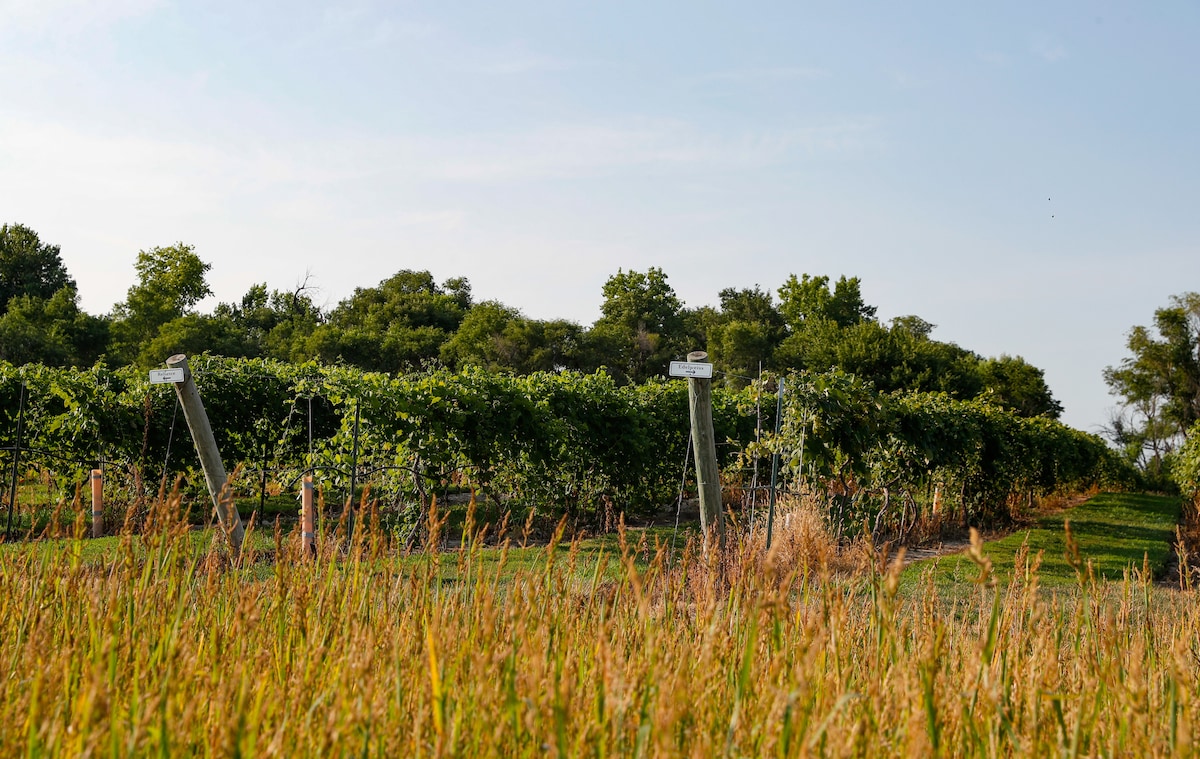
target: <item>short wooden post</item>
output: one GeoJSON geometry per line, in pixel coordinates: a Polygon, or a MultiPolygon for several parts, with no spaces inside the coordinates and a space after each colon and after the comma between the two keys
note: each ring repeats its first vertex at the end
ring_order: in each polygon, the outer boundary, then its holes
{"type": "Polygon", "coordinates": [[[315,527],[313,477],[305,476],[302,480],[301,505],[302,537],[303,551],[306,556],[315,554],[315,542],[316,538],[315,527]]]}
{"type": "Polygon", "coordinates": [[[183,369],[183,380],[174,383],[204,474],[209,493],[221,525],[229,537],[234,555],[239,555],[244,536],[244,526],[228,492],[228,480],[208,418],[188,365],[187,357],[181,353],[167,359],[167,366],[173,369],[183,369]]]}
{"type": "MultiPolygon", "coordinates": [[[[711,397],[711,378],[688,377],[689,403],[694,459],[697,475],[697,487],[699,492],[701,525],[707,546],[710,532],[715,530],[719,546],[723,551],[725,543],[725,529],[721,497],[721,488],[715,448],[715,435],[713,427],[711,397]]],[[[687,362],[704,362],[708,355],[704,350],[688,353],[687,362]]]]}
{"type": "Polygon", "coordinates": [[[103,472],[99,469],[92,469],[90,477],[92,508],[92,538],[99,538],[104,536],[103,503],[103,472]]]}

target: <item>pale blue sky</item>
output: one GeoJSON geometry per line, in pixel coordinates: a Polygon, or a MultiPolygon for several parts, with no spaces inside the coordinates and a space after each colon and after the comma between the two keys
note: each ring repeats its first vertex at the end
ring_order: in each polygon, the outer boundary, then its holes
{"type": "Polygon", "coordinates": [[[0,221],[25,223],[60,247],[88,311],[106,313],[132,283],[137,250],[184,240],[210,263],[215,300],[237,300],[254,281],[288,289],[309,272],[328,305],[405,267],[470,278],[477,299],[500,299],[534,317],[592,322],[599,314],[601,285],[618,268],[662,267],[687,305],[715,304],[723,286],[777,288],[790,273],[860,276],[865,296],[884,319],[915,313],[939,326],[933,335],[987,355],[1018,354],[1042,368],[1071,425],[1096,431],[1113,405],[1100,371],[1124,357],[1124,333],[1177,293],[1200,289],[1200,6],[1193,2],[822,3],[596,2],[411,3],[183,2],[148,0],[0,0],[0,221]]]}

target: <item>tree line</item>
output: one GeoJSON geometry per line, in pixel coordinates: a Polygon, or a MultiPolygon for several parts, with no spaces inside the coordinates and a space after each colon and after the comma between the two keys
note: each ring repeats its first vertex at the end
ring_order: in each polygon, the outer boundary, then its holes
{"type": "Polygon", "coordinates": [[[706,349],[726,386],[742,388],[762,370],[820,372],[838,368],[869,382],[879,391],[943,392],[959,400],[983,399],[1025,417],[1058,417],[1063,409],[1045,382],[1043,372],[1017,356],[983,357],[958,345],[932,338],[934,325],[914,314],[883,322],[863,299],[859,277],[791,276],[773,292],[762,287],[721,289],[717,306],[685,307],[661,268],[616,272],[602,286],[601,317],[588,327],[565,319],[531,320],[515,308],[494,300],[475,301],[468,279],[459,276],[439,283],[429,271],[402,270],[373,286],[359,288],[331,309],[320,308],[307,281],[287,291],[256,283],[237,301],[220,303],[208,314],[196,308],[211,292],[206,278],[211,266],[185,243],[139,251],[135,264],[136,282],[108,314],[92,315],[79,309],[77,287],[62,262],[59,246],[44,242],[28,226],[0,226],[0,361],[84,368],[102,360],[107,366],[155,366],[176,352],[297,362],[315,361],[396,374],[434,365],[523,374],[569,370],[590,373],[602,368],[620,383],[637,384],[666,373],[668,363],[698,348],[706,349]]]}
{"type": "MultiPolygon", "coordinates": [[[[286,291],[255,283],[238,301],[220,303],[207,314],[197,307],[211,292],[206,279],[211,267],[185,243],[139,251],[135,264],[136,281],[108,314],[90,315],[79,308],[77,286],[63,263],[59,246],[42,241],[34,230],[20,224],[0,225],[0,361],[56,367],[155,367],[174,352],[268,359],[296,364],[312,361],[392,374],[442,367],[455,371],[470,367],[507,374],[604,371],[618,384],[638,385],[665,374],[668,362],[700,347],[708,351],[724,386],[741,390],[763,370],[775,373],[842,371],[886,394],[943,393],[952,400],[985,402],[1026,418],[1059,418],[1062,408],[1048,388],[1042,371],[1018,356],[983,357],[963,347],[931,337],[935,325],[913,314],[883,322],[863,299],[859,277],[794,274],[774,291],[760,287],[722,289],[716,306],[686,307],[660,268],[616,272],[602,286],[601,316],[592,324],[527,318],[517,309],[494,300],[476,301],[466,277],[437,282],[429,271],[402,270],[371,287],[361,287],[332,308],[321,308],[307,280],[286,291]]],[[[1106,433],[1126,458],[1151,474],[1153,482],[1170,488],[1181,459],[1194,460],[1200,420],[1200,293],[1186,291],[1155,312],[1152,326],[1134,326],[1127,335],[1128,355],[1103,375],[1120,404],[1106,433]]]]}

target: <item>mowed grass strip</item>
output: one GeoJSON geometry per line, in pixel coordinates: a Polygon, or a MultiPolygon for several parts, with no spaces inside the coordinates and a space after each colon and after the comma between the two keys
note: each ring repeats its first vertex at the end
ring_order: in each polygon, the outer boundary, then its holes
{"type": "MultiPolygon", "coordinates": [[[[984,544],[984,553],[992,561],[997,578],[1003,583],[1011,578],[1017,556],[1027,547],[1029,560],[1041,554],[1041,565],[1038,573],[1041,585],[1064,585],[1078,582],[1079,574],[1068,557],[1066,523],[1076,544],[1085,570],[1089,562],[1097,579],[1121,579],[1128,568],[1141,569],[1146,561],[1154,577],[1164,574],[1171,556],[1176,527],[1181,515],[1181,500],[1175,497],[1122,493],[1106,493],[1097,495],[1076,507],[1039,518],[1033,527],[1016,531],[1002,539],[984,544]]],[[[916,562],[906,570],[915,575],[932,567],[938,584],[970,582],[979,576],[979,568],[965,552],[916,562]]]]}

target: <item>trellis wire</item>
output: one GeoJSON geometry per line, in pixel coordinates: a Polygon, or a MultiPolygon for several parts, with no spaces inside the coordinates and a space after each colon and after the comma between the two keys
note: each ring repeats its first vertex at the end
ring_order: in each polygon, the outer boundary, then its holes
{"type": "Polygon", "coordinates": [[[681,475],[680,487],[677,499],[677,508],[675,518],[675,522],[672,535],[670,559],[673,563],[674,558],[676,541],[676,536],[678,532],[683,497],[686,484],[686,480],[692,443],[691,436],[689,433],[687,440],[681,475]]]}

